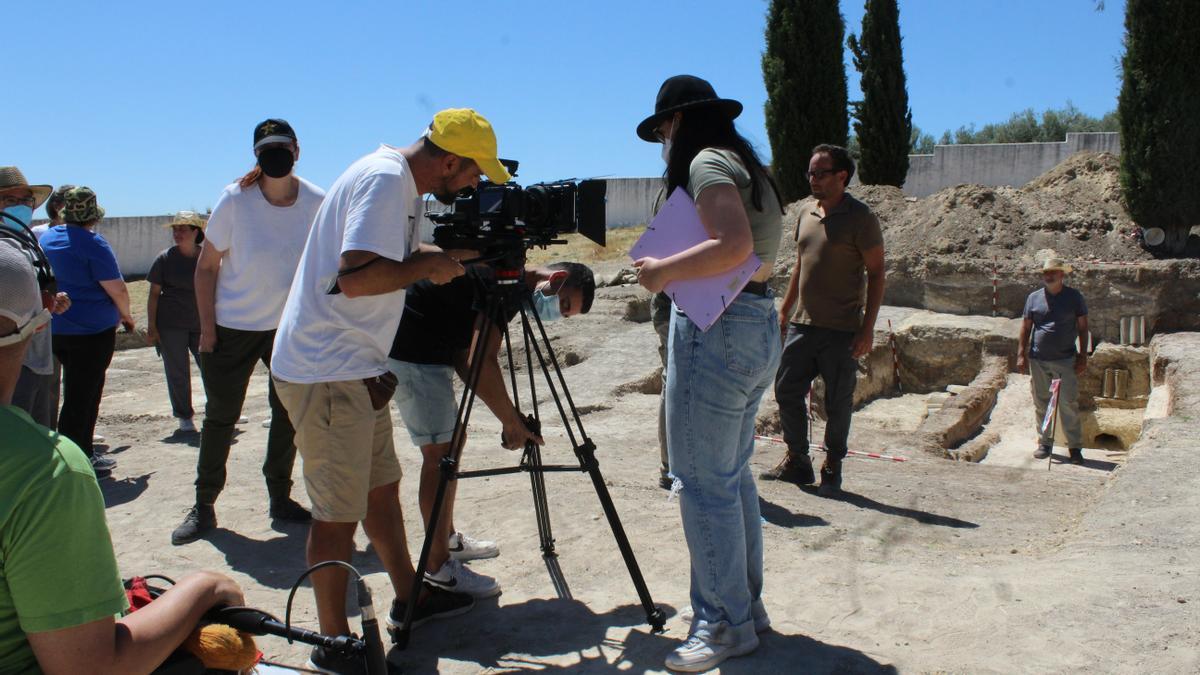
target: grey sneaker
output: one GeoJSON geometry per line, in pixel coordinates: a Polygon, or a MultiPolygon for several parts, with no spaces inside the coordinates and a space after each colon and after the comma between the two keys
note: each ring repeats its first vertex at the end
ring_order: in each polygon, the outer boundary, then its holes
{"type": "Polygon", "coordinates": [[[1052,449],[1050,445],[1040,444],[1032,456],[1036,459],[1046,459],[1051,455],[1052,449]]]}
{"type": "Polygon", "coordinates": [[[217,522],[213,505],[196,504],[190,509],[181,525],[174,530],[171,537],[172,545],[181,545],[198,540],[206,533],[216,527],[217,522]]]}
{"type": "Polygon", "coordinates": [[[727,659],[748,654],[755,650],[760,642],[755,634],[742,643],[726,641],[729,636],[728,631],[718,631],[715,635],[706,627],[694,632],[666,658],[665,665],[668,669],[677,672],[701,672],[711,670],[727,659]]]}

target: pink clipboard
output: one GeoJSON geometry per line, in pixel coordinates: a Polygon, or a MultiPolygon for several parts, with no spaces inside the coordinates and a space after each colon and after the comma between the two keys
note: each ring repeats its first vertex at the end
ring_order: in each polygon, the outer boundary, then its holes
{"type": "MultiPolygon", "coordinates": [[[[747,260],[731,270],[714,276],[669,282],[663,290],[683,312],[703,331],[707,331],[717,320],[725,309],[742,290],[762,264],[759,258],[752,253],[747,260]]],[[[687,249],[711,238],[700,221],[694,202],[685,190],[676,188],[663,205],[643,235],[630,250],[630,257],[635,260],[645,257],[664,258],[687,249]]]]}

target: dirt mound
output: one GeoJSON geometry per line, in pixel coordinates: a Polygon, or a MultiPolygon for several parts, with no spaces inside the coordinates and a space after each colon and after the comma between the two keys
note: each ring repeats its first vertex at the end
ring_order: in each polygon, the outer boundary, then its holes
{"type": "MultiPolygon", "coordinates": [[[[1136,261],[1153,259],[1132,237],[1135,227],[1120,197],[1119,160],[1109,153],[1078,153],[1021,188],[998,187],[964,184],[950,187],[923,199],[906,197],[901,190],[888,186],[854,186],[850,193],[871,206],[881,221],[888,257],[893,260],[908,259],[909,263],[934,259],[950,263],[998,262],[998,266],[1029,265],[1048,255],[1047,251],[1077,261],[1136,261]]],[[[777,273],[794,262],[794,230],[802,209],[812,207],[809,199],[790,205],[785,218],[785,238],[777,273]]]]}

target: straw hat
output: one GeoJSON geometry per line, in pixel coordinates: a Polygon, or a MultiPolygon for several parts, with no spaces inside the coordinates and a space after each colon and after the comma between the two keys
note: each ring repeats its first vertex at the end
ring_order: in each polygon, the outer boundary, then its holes
{"type": "Polygon", "coordinates": [[[1070,274],[1073,270],[1072,266],[1060,258],[1050,258],[1043,262],[1043,265],[1040,272],[1055,271],[1060,271],[1066,274],[1070,274]]]}
{"type": "Polygon", "coordinates": [[[19,187],[27,188],[33,193],[34,201],[33,209],[37,209],[50,195],[53,190],[51,185],[30,185],[19,168],[12,166],[2,166],[0,170],[0,190],[19,187]]]}
{"type": "Polygon", "coordinates": [[[204,230],[208,220],[194,211],[189,211],[185,210],[176,213],[171,220],[163,225],[164,228],[170,228],[176,225],[184,225],[198,228],[204,230]]]}

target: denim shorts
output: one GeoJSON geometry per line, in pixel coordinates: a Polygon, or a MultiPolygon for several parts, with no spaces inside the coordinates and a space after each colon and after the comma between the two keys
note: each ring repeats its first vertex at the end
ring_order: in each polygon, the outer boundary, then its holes
{"type": "Polygon", "coordinates": [[[457,403],[453,388],[454,367],[445,365],[431,364],[420,364],[388,359],[389,370],[397,376],[398,382],[393,398],[398,407],[401,418],[414,445],[421,446],[450,442],[457,415],[457,403]]]}

